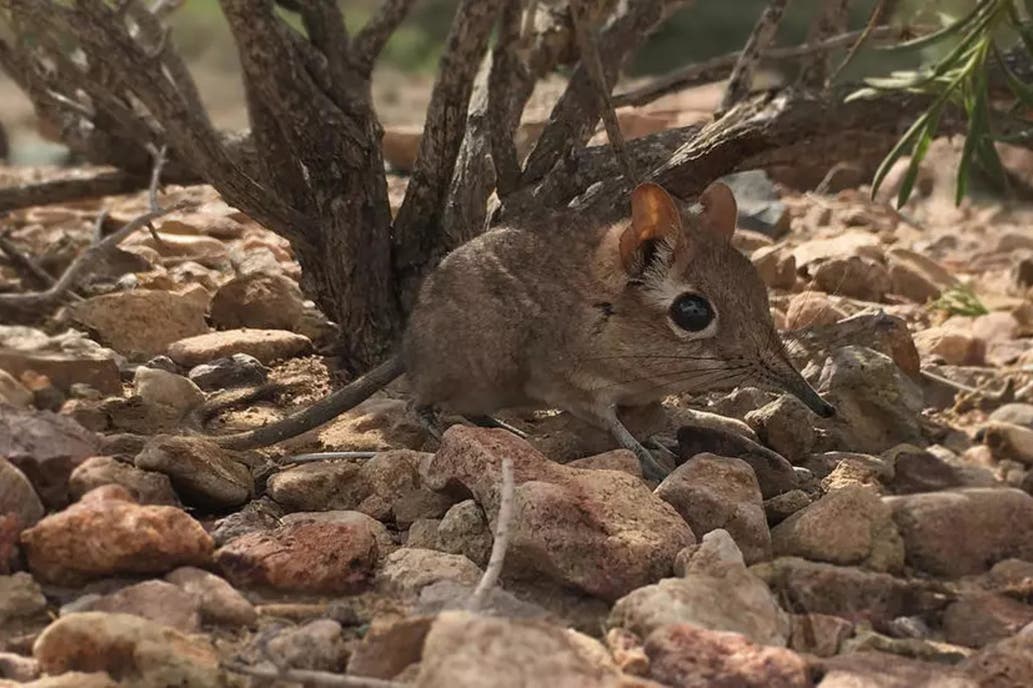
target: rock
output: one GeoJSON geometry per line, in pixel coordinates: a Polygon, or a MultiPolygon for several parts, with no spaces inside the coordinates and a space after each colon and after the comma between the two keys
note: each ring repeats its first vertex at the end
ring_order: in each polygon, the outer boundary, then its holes
{"type": "Polygon", "coordinates": [[[23,528],[20,518],[11,512],[7,514],[0,514],[0,575],[5,575],[21,567],[18,546],[20,532],[23,528]]]}
{"type": "Polygon", "coordinates": [[[934,326],[915,333],[914,340],[916,346],[923,358],[936,360],[951,365],[984,365],[986,353],[986,343],[982,340],[975,337],[970,333],[949,326],[934,326]]]}
{"type": "Polygon", "coordinates": [[[993,458],[998,461],[1006,460],[1013,461],[1029,466],[1033,466],[1033,429],[1019,425],[997,421],[989,421],[980,430],[983,443],[990,448],[993,458]]]}
{"type": "Polygon", "coordinates": [[[244,353],[253,357],[263,364],[267,365],[275,361],[291,358],[308,353],[311,349],[311,341],[306,337],[291,332],[279,330],[260,330],[238,329],[205,334],[176,341],[168,347],[168,355],[179,365],[192,367],[238,353],[244,353]]]}
{"type": "Polygon", "coordinates": [[[181,510],[170,506],[142,506],[135,503],[124,488],[111,485],[95,489],[64,511],[46,517],[21,535],[30,570],[42,580],[59,584],[76,585],[87,579],[122,574],[145,574],[162,573],[183,564],[203,565],[210,560],[213,544],[201,525],[181,510]]]}
{"type": "Polygon", "coordinates": [[[121,394],[122,385],[119,370],[120,357],[113,351],[104,348],[75,330],[69,330],[62,334],[51,336],[34,328],[10,326],[0,326],[0,368],[17,379],[27,372],[33,372],[46,377],[62,391],[67,392],[73,384],[85,384],[105,394],[121,394]]]}
{"type": "Polygon", "coordinates": [[[9,652],[0,652],[0,679],[9,679],[19,683],[26,683],[31,681],[39,676],[39,672],[38,663],[32,658],[9,652]]]}
{"type": "Polygon", "coordinates": [[[322,671],[338,673],[344,670],[348,652],[341,625],[336,621],[329,619],[318,619],[295,628],[288,629],[279,633],[268,641],[267,646],[268,654],[276,661],[277,665],[295,669],[322,671]]]}
{"type": "Polygon", "coordinates": [[[617,449],[608,452],[571,461],[566,463],[567,467],[621,471],[641,479],[642,475],[641,464],[631,450],[617,449]]]}
{"type": "Polygon", "coordinates": [[[492,685],[501,688],[513,688],[537,684],[546,676],[551,686],[599,686],[603,688],[615,688],[622,685],[619,672],[603,646],[597,641],[576,632],[536,621],[511,620],[458,612],[444,612],[435,619],[426,637],[419,673],[414,683],[422,688],[481,688],[489,675],[492,685]]]}
{"type": "Polygon", "coordinates": [[[837,408],[837,417],[829,422],[838,446],[860,452],[876,454],[903,442],[920,442],[922,437],[919,415],[925,406],[921,389],[899,369],[889,357],[868,348],[857,346],[849,346],[837,350],[826,363],[820,377],[819,386],[827,400],[837,408]]]}
{"type": "Polygon", "coordinates": [[[132,465],[109,456],[96,456],[88,459],[74,469],[69,480],[69,490],[73,499],[78,499],[95,488],[110,484],[119,485],[126,489],[139,504],[147,504],[180,506],[179,500],[168,477],[161,473],[142,470],[132,465]]]}
{"type": "Polygon", "coordinates": [[[780,599],[794,600],[794,605],[811,613],[827,614],[851,618],[858,617],[874,621],[886,621],[915,612],[929,602],[924,601],[921,594],[907,581],[888,574],[868,571],[862,569],[809,561],[794,557],[780,557],[772,561],[754,565],[750,570],[762,579],[780,599]]]}
{"type": "Polygon", "coordinates": [[[768,246],[756,249],[751,255],[751,260],[765,284],[772,289],[790,289],[795,285],[797,277],[796,262],[793,254],[781,246],[768,246]]]}
{"type": "Polygon", "coordinates": [[[791,298],[786,314],[786,329],[793,330],[832,324],[846,317],[845,313],[834,305],[826,294],[816,291],[806,291],[795,295],[791,298]]]}
{"type": "Polygon", "coordinates": [[[795,344],[789,351],[791,359],[801,371],[811,363],[822,366],[826,359],[845,346],[864,346],[890,357],[893,361],[907,376],[916,381],[923,380],[920,372],[921,362],[909,329],[908,322],[903,318],[880,311],[876,313],[860,313],[832,324],[812,327],[802,331],[795,331],[790,335],[795,344]]]}
{"type": "Polygon", "coordinates": [[[256,359],[248,354],[238,353],[226,358],[219,358],[206,363],[195,366],[189,371],[188,378],[200,388],[208,391],[259,385],[267,381],[269,370],[256,359]]]}
{"type": "Polygon", "coordinates": [[[12,514],[18,519],[18,523],[23,527],[31,526],[44,516],[45,510],[39,498],[32,485],[22,472],[7,460],[0,458],[0,514],[12,514]]]}
{"type": "Polygon", "coordinates": [[[764,283],[773,289],[791,289],[796,282],[796,259],[783,246],[764,246],[751,253],[750,259],[764,283]]]}
{"type": "Polygon", "coordinates": [[[270,496],[289,510],[310,511],[333,510],[356,510],[384,522],[394,522],[403,527],[420,518],[440,518],[452,503],[452,499],[423,487],[419,473],[420,463],[431,455],[408,450],[395,450],[381,453],[366,461],[325,461],[302,464],[280,472],[270,478],[267,487],[270,496]]]}
{"type": "Polygon", "coordinates": [[[865,651],[845,654],[823,660],[819,666],[823,677],[817,688],[978,688],[975,684],[960,672],[940,664],[920,661],[882,652],[865,651]]]}
{"type": "Polygon", "coordinates": [[[922,254],[905,249],[898,248],[889,251],[889,274],[892,292],[903,296],[917,303],[923,303],[939,297],[944,290],[957,285],[959,281],[952,274],[933,260],[922,254]]]}
{"type": "Polygon", "coordinates": [[[105,671],[121,678],[121,685],[131,685],[135,688],[209,688],[223,685],[217,652],[206,640],[188,636],[172,628],[130,614],[110,614],[99,612],[83,612],[63,616],[48,626],[34,643],[33,654],[46,674],[56,674],[68,671],[105,671]]]}
{"type": "Polygon", "coordinates": [[[691,573],[707,574],[721,576],[730,571],[737,574],[746,568],[742,552],[729,533],[723,529],[715,529],[705,534],[699,543],[683,548],[676,557],[674,571],[676,576],[683,577],[691,573]]]}
{"type": "Polygon", "coordinates": [[[47,602],[38,583],[28,573],[18,572],[11,575],[0,575],[0,627],[11,627],[18,621],[39,617],[46,611],[47,602]]]}
{"type": "Polygon", "coordinates": [[[871,232],[860,230],[849,230],[838,233],[834,238],[816,239],[803,242],[792,250],[798,267],[805,267],[814,262],[835,257],[858,255],[872,255],[879,251],[879,237],[871,232]]]}
{"type": "Polygon", "coordinates": [[[738,227],[758,232],[777,240],[789,232],[791,219],[789,209],[781,201],[778,189],[764,170],[757,169],[730,174],[721,178],[733,191],[738,204],[738,227]]]}
{"type": "Polygon", "coordinates": [[[484,512],[475,500],[470,499],[454,504],[445,514],[436,528],[436,541],[440,550],[449,553],[463,555],[482,568],[487,565],[493,544],[493,534],[484,512]]]}
{"type": "Polygon", "coordinates": [[[604,640],[615,663],[621,671],[637,676],[647,676],[649,671],[649,661],[641,640],[633,634],[622,629],[615,628],[608,631],[604,640]]]}
{"type": "Polygon", "coordinates": [[[8,372],[0,367],[0,403],[22,409],[26,408],[32,405],[33,401],[33,394],[8,372]]]}
{"type": "Polygon", "coordinates": [[[971,678],[979,688],[1025,688],[1033,684],[1033,634],[1025,631],[1021,633],[988,646],[963,661],[958,668],[971,678]]]}
{"type": "Polygon", "coordinates": [[[907,564],[935,576],[951,578],[985,572],[996,562],[1009,558],[1028,559],[1033,556],[1033,496],[1012,488],[963,488],[946,491],[883,498],[893,511],[893,516],[904,542],[907,564]]]}
{"type": "Polygon", "coordinates": [[[224,579],[201,569],[187,566],[178,568],[166,575],[165,579],[196,599],[200,606],[201,620],[205,623],[232,626],[252,626],[257,620],[257,612],[253,605],[224,579]]]}
{"type": "Polygon", "coordinates": [[[173,584],[158,580],[150,580],[129,586],[111,594],[103,596],[89,604],[83,611],[92,611],[135,615],[178,630],[187,633],[197,633],[200,628],[200,604],[197,598],[173,584]]]}
{"type": "Polygon", "coordinates": [[[387,556],[376,578],[377,588],[388,594],[403,595],[417,595],[425,587],[443,580],[451,581],[472,587],[476,585],[481,578],[482,572],[478,566],[464,556],[426,549],[406,548],[399,549],[387,556]]]}
{"type": "Polygon", "coordinates": [[[933,492],[963,486],[965,481],[960,471],[940,458],[929,452],[907,444],[895,447],[884,454],[893,464],[893,474],[886,484],[894,494],[910,494],[924,492],[933,492]]]}
{"type": "Polygon", "coordinates": [[[684,462],[699,454],[706,453],[737,458],[746,462],[754,469],[764,500],[774,496],[798,487],[799,479],[792,466],[785,458],[773,451],[737,433],[698,426],[679,428],[677,435],[679,445],[678,456],[684,462]]]}
{"type": "Polygon", "coordinates": [[[605,599],[613,599],[668,574],[677,551],[695,540],[690,529],[672,507],[651,493],[643,482],[622,472],[571,468],[553,463],[524,441],[503,430],[453,426],[445,432],[440,448],[426,469],[427,486],[438,491],[457,484],[465,487],[494,522],[500,501],[501,455],[508,455],[513,462],[515,481],[514,501],[515,517],[505,563],[506,571],[517,577],[534,578],[545,577],[605,599]]]}
{"type": "Polygon", "coordinates": [[[886,483],[892,480],[894,473],[893,464],[879,457],[853,452],[828,452],[817,457],[812,457],[812,461],[807,465],[814,466],[813,459],[819,458],[835,466],[821,481],[822,490],[830,492],[850,487],[867,487],[880,494],[886,491],[886,483]]]}
{"type": "Polygon", "coordinates": [[[847,620],[836,616],[821,614],[795,614],[791,619],[792,630],[788,647],[801,653],[821,657],[829,657],[840,653],[844,641],[854,633],[854,624],[847,620]]]}
{"type": "Polygon", "coordinates": [[[246,503],[241,510],[233,512],[215,522],[215,527],[211,534],[217,546],[221,546],[236,538],[249,533],[271,530],[281,524],[281,519],[284,513],[282,507],[266,496],[246,503]]]}
{"type": "Polygon", "coordinates": [[[169,345],[185,338],[208,332],[205,316],[208,304],[206,293],[202,288],[183,293],[157,290],[138,289],[95,296],[74,304],[69,309],[73,319],[98,334],[99,340],[122,354],[133,357],[147,357],[165,353],[169,345]]]}
{"type": "Polygon", "coordinates": [[[399,619],[384,620],[383,615],[372,621],[360,644],[353,646],[346,673],[362,677],[392,679],[409,667],[420,662],[427,633],[436,617],[424,616],[409,616],[399,619]]]}
{"type": "Polygon", "coordinates": [[[889,273],[881,263],[871,258],[859,256],[829,258],[808,268],[815,288],[823,292],[860,300],[877,302],[882,300],[890,286],[889,273]]]}
{"type": "Polygon", "coordinates": [[[963,596],[945,609],[943,615],[943,624],[944,636],[947,641],[954,644],[978,648],[1013,636],[1033,621],[1033,607],[1003,595],[992,593],[977,593],[963,596]]]}
{"type": "Polygon", "coordinates": [[[790,516],[771,531],[772,542],[775,554],[779,556],[795,556],[838,564],[857,564],[879,571],[898,571],[903,568],[904,558],[903,543],[893,521],[890,508],[882,502],[875,491],[867,487],[855,486],[831,491],[820,499],[790,516]]]}
{"type": "Polygon", "coordinates": [[[28,682],[11,685],[7,682],[0,682],[0,688],[120,688],[121,684],[117,683],[105,672],[93,672],[87,673],[74,671],[63,673],[59,675],[42,677],[28,682]]]}
{"type": "Polygon", "coordinates": [[[220,447],[215,442],[198,437],[180,437],[161,435],[150,440],[134,461],[137,468],[155,471],[168,475],[180,496],[189,504],[213,508],[226,508],[240,505],[248,501],[254,490],[254,484],[250,469],[245,464],[246,457],[238,452],[220,447]]]}
{"type": "Polygon", "coordinates": [[[269,531],[248,533],[230,541],[216,552],[216,563],[229,581],[238,586],[267,586],[278,590],[321,593],[349,593],[362,588],[371,578],[380,554],[377,535],[380,524],[357,512],[335,512],[344,517],[333,520],[300,520],[291,522],[269,531]]]}
{"type": "Polygon", "coordinates": [[[210,315],[213,324],[220,329],[251,328],[277,330],[293,330],[301,319],[304,309],[304,300],[300,288],[293,280],[277,274],[253,273],[236,277],[220,287],[212,299],[210,315]]]}
{"type": "Polygon", "coordinates": [[[811,503],[811,498],[804,490],[795,489],[764,501],[763,505],[768,524],[772,527],[783,521],[789,516],[801,510],[811,503]]]}
{"type": "Polygon", "coordinates": [[[646,638],[657,629],[672,624],[691,624],[710,630],[740,633],[761,644],[785,646],[790,630],[788,616],[782,611],[764,583],[744,569],[727,566],[723,576],[688,570],[684,577],[663,579],[659,583],[638,588],[616,602],[606,622],[607,628],[619,627],[646,638]]]}
{"type": "Polygon", "coordinates": [[[205,395],[195,384],[185,377],[165,371],[141,366],[136,369],[134,377],[134,393],[160,417],[178,420],[205,401],[205,395]]]}
{"type": "Polygon", "coordinates": [[[1033,404],[1021,403],[1009,403],[1000,406],[990,413],[987,420],[991,422],[1000,422],[1018,425],[1033,429],[1033,404]]]}
{"type": "Polygon", "coordinates": [[[807,662],[793,651],[783,648],[758,645],[741,634],[711,631],[688,624],[672,624],[657,629],[646,638],[645,649],[649,659],[649,676],[663,684],[685,688],[707,688],[720,685],[734,686],[738,688],[807,688],[811,686],[807,662]]]}
{"type": "Polygon", "coordinates": [[[47,411],[23,411],[0,405],[0,457],[5,457],[21,471],[32,484],[46,507],[59,508],[68,503],[68,480],[73,469],[87,458],[96,454],[99,446],[98,437],[70,419],[47,411]]]}
{"type": "Polygon", "coordinates": [[[790,461],[795,463],[813,450],[816,438],[813,427],[813,414],[795,397],[783,394],[779,398],[756,410],[746,414],[745,420],[754,430],[763,443],[790,461]]]}
{"type": "Polygon", "coordinates": [[[681,465],[657,487],[655,494],[673,506],[689,525],[695,534],[702,535],[718,528],[728,531],[742,552],[747,562],[751,564],[771,557],[771,540],[764,513],[759,485],[751,466],[742,460],[701,453],[681,465]]]}

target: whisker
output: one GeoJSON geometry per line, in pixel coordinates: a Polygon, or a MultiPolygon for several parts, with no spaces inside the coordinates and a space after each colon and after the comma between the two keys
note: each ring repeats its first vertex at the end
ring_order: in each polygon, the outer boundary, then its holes
{"type": "Polygon", "coordinates": [[[649,380],[655,381],[658,385],[668,385],[671,381],[680,382],[686,382],[692,380],[694,376],[711,375],[715,373],[730,373],[743,374],[751,368],[752,364],[747,363],[740,365],[701,368],[697,367],[630,378],[624,378],[620,380],[592,388],[596,390],[603,390],[618,386],[632,384],[649,380]]]}

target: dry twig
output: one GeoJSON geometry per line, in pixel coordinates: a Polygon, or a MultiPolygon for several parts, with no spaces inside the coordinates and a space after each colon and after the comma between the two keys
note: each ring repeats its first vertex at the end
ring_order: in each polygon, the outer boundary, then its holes
{"type": "MultiPolygon", "coordinates": [[[[99,229],[106,214],[102,213],[98,220],[93,243],[74,260],[60,277],[46,290],[38,292],[0,295],[0,308],[4,307],[19,310],[30,310],[48,308],[62,299],[84,279],[111,252],[128,236],[139,229],[147,226],[156,219],[187,206],[189,202],[182,202],[166,208],[156,208],[136,217],[108,236],[101,238],[99,229]]],[[[164,161],[164,156],[159,156],[156,160],[155,169],[152,175],[151,197],[156,198],[156,186],[160,176],[160,168],[164,161]]]]}
{"type": "MultiPolygon", "coordinates": [[[[728,76],[742,54],[740,50],[684,67],[674,71],[640,87],[615,95],[613,101],[616,107],[632,105],[637,106],[645,105],[671,93],[701,84],[720,80],[728,76]]],[[[760,59],[771,60],[781,60],[797,58],[818,52],[830,51],[855,43],[864,31],[852,31],[814,43],[805,43],[801,45],[767,49],[761,52],[760,59]]],[[[899,30],[888,26],[881,26],[872,30],[868,40],[874,40],[897,37],[899,30]]]]}
{"type": "Polygon", "coordinates": [[[734,66],[719,108],[720,113],[726,111],[746,97],[751,89],[755,70],[761,56],[773,40],[789,0],[771,0],[758,19],[734,66]]]}
{"type": "Polygon", "coordinates": [[[491,592],[496,585],[502,570],[506,553],[511,535],[514,512],[514,470],[511,458],[503,454],[501,461],[501,493],[491,554],[483,575],[467,603],[467,610],[476,612],[483,608],[491,592]]]}
{"type": "Polygon", "coordinates": [[[226,661],[222,665],[226,670],[236,673],[259,678],[300,683],[306,686],[313,686],[321,688],[404,688],[406,684],[394,681],[374,678],[344,675],[322,671],[299,669],[285,669],[281,670],[272,666],[250,665],[238,662],[226,661]]]}
{"type": "Polygon", "coordinates": [[[618,121],[611,96],[612,87],[607,77],[600,55],[596,31],[589,7],[586,0],[573,0],[570,7],[582,63],[595,83],[600,103],[599,111],[611,146],[626,179],[633,184],[638,182],[639,176],[634,164],[626,151],[625,140],[618,121]]]}

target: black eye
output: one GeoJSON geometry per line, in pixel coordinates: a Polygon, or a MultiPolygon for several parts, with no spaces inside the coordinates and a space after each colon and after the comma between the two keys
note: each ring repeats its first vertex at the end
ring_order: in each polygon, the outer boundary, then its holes
{"type": "Polygon", "coordinates": [[[706,328],[712,321],[714,317],[714,311],[708,300],[698,294],[686,293],[676,298],[670,307],[669,314],[674,323],[683,329],[692,332],[698,332],[706,328]]]}

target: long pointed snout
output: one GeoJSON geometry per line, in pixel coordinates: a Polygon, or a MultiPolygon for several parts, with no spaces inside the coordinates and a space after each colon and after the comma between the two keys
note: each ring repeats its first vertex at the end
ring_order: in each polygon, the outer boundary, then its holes
{"type": "Polygon", "coordinates": [[[829,418],[836,415],[836,409],[818,394],[796,369],[786,362],[776,370],[771,371],[777,380],[780,387],[795,396],[817,415],[823,418],[829,418]]]}

